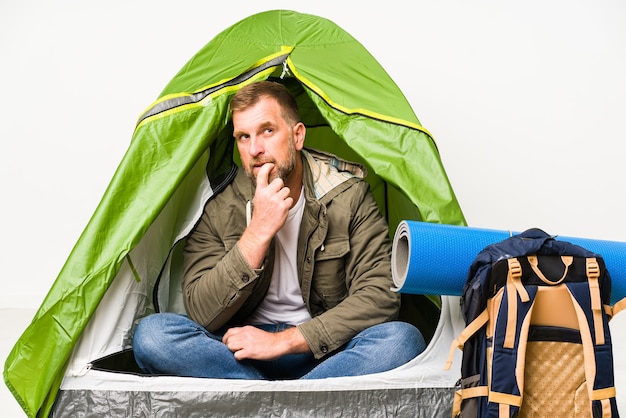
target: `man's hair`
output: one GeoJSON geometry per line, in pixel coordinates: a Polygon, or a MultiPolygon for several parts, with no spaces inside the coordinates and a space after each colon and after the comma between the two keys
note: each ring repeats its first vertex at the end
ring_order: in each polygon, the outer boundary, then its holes
{"type": "Polygon", "coordinates": [[[295,99],[288,89],[283,84],[276,82],[266,80],[252,83],[239,90],[231,99],[231,114],[237,111],[243,111],[255,105],[262,98],[271,98],[275,99],[281,108],[283,118],[291,124],[295,124],[301,121],[297,103],[295,99]]]}

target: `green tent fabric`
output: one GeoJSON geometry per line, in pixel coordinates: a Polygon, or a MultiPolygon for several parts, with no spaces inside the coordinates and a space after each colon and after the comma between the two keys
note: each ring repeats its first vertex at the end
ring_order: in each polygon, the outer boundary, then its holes
{"type": "MultiPolygon", "coordinates": [[[[157,266],[166,263],[177,240],[174,230],[194,220],[182,219],[183,207],[205,174],[215,192],[232,167],[233,152],[228,111],[229,98],[243,86],[256,80],[272,78],[283,81],[296,94],[307,128],[307,146],[326,150],[350,160],[362,162],[369,169],[372,190],[393,231],[401,219],[417,219],[429,222],[464,225],[464,217],[450,185],[432,137],[421,125],[403,94],[385,71],[357,40],[333,23],[320,17],[282,10],[264,12],[242,20],[217,36],[196,54],[167,85],[159,97],[140,117],[129,148],[96,210],[34,318],[7,358],[4,371],[5,382],[28,416],[47,416],[50,412],[73,349],[102,299],[124,265],[132,271],[135,279],[151,288],[156,278],[138,267],[142,262],[132,252],[158,217],[167,220],[160,229],[167,238],[152,246],[149,255],[157,266]]],[[[144,316],[152,307],[131,308],[136,317],[144,316]]]]}

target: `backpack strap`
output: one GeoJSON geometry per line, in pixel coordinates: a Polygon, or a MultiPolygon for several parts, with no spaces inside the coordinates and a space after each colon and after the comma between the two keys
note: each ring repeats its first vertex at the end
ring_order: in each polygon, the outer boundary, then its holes
{"type": "Polygon", "coordinates": [[[521,280],[522,274],[521,266],[517,258],[509,258],[507,261],[509,266],[506,285],[507,291],[507,297],[508,309],[507,313],[508,317],[504,344],[504,348],[513,348],[515,343],[517,318],[517,297],[519,294],[521,302],[525,303],[529,301],[529,296],[527,291],[524,287],[521,280]]]}
{"type": "Polygon", "coordinates": [[[461,411],[461,405],[463,400],[465,399],[482,397],[487,398],[489,394],[488,386],[484,385],[483,386],[469,387],[462,388],[455,391],[454,396],[452,411],[452,417],[460,417],[461,411]]]}
{"type": "Polygon", "coordinates": [[[450,370],[453,360],[455,349],[463,350],[465,343],[480,329],[488,322],[489,318],[488,310],[486,309],[481,312],[481,314],[477,317],[469,324],[466,327],[459,335],[458,337],[454,339],[451,345],[448,359],[444,367],[445,370],[450,370]]]}
{"type": "Polygon", "coordinates": [[[605,343],[605,337],[602,319],[603,308],[601,299],[599,282],[600,272],[599,266],[596,258],[591,257],[586,259],[586,272],[588,279],[591,300],[591,304],[595,333],[595,340],[596,344],[600,345],[605,343]]]}
{"type": "MultiPolygon", "coordinates": [[[[484,309],[474,320],[467,325],[457,338],[454,339],[451,345],[448,358],[444,368],[446,370],[450,370],[454,357],[455,350],[458,348],[462,351],[466,342],[489,322],[489,313],[488,309],[484,309]]],[[[452,417],[459,417],[461,412],[461,404],[464,399],[482,397],[486,398],[489,394],[489,388],[485,385],[461,388],[455,391],[454,396],[452,412],[452,417]]],[[[460,386],[461,380],[458,381],[460,386]]]]}
{"type": "Polygon", "coordinates": [[[619,301],[614,304],[613,306],[605,305],[605,311],[606,311],[609,318],[610,319],[626,308],[626,297],[619,301]]]}
{"type": "MultiPolygon", "coordinates": [[[[452,343],[445,369],[449,370],[453,361],[454,353],[457,348],[463,350],[465,343],[490,321],[496,321],[501,314],[506,313],[500,321],[504,321],[505,339],[504,345],[513,349],[521,336],[518,330],[518,299],[525,304],[519,306],[524,308],[524,312],[526,328],[522,330],[523,334],[527,335],[530,316],[526,317],[527,313],[532,312],[530,301],[531,297],[521,281],[522,273],[521,264],[517,258],[507,258],[508,270],[506,283],[499,293],[503,294],[506,301],[507,309],[501,309],[503,301],[496,298],[471,322],[466,327],[452,343]]],[[[453,416],[459,413],[461,402],[465,399],[480,397],[485,397],[491,402],[498,403],[502,416],[509,417],[511,404],[517,407],[521,405],[521,396],[505,393],[492,392],[488,386],[484,384],[473,387],[466,387],[456,391],[453,406],[453,416]]],[[[495,327],[495,322],[491,326],[495,327]]]]}
{"type": "MultiPolygon", "coordinates": [[[[589,399],[593,402],[598,402],[602,405],[603,417],[611,417],[611,399],[615,400],[616,392],[614,385],[607,387],[596,389],[597,361],[597,354],[596,347],[599,345],[594,343],[589,323],[583,308],[572,292],[572,300],[579,324],[581,339],[583,345],[585,374],[589,399]]],[[[604,364],[603,367],[612,367],[612,361],[611,364],[604,364]]]]}
{"type": "Polygon", "coordinates": [[[517,413],[522,403],[522,397],[524,385],[524,370],[526,345],[537,294],[537,286],[525,287],[523,293],[519,292],[514,284],[518,280],[517,275],[521,280],[521,268],[517,271],[518,259],[509,259],[509,273],[501,304],[493,308],[497,310],[494,317],[492,344],[492,351],[490,355],[489,386],[488,402],[487,406],[490,416],[509,417],[517,413]]]}

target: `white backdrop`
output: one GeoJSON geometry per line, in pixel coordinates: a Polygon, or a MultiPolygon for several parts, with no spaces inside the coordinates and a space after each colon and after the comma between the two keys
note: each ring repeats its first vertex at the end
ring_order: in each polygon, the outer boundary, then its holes
{"type": "Polygon", "coordinates": [[[623,151],[626,94],[626,3],[618,0],[531,1],[519,2],[445,0],[440,2],[387,0],[383,2],[345,1],[302,2],[271,0],[260,2],[165,1],[153,0],[90,2],[64,0],[11,2],[0,2],[0,109],[1,259],[3,267],[0,308],[38,307],[95,209],[129,143],[136,119],[187,60],[215,35],[248,15],[271,9],[291,9],[329,18],[358,39],[381,63],[404,92],[423,125],[434,135],[451,181],[470,226],[516,230],[539,226],[551,234],[626,241],[623,151]]]}

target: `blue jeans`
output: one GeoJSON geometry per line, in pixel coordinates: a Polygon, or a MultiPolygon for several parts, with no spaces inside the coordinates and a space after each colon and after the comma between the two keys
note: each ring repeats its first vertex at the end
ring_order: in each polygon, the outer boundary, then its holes
{"type": "MultiPolygon", "coordinates": [[[[146,373],[211,378],[254,379],[270,380],[287,379],[317,379],[331,377],[363,375],[391,370],[411,360],[423,351],[426,345],[423,337],[417,328],[407,323],[397,321],[384,323],[370,327],[359,333],[346,344],[329,356],[321,360],[316,360],[311,353],[286,355],[274,361],[236,360],[233,354],[221,341],[222,335],[211,333],[184,315],[169,313],[159,313],[148,316],[141,320],[135,331],[133,342],[135,358],[138,364],[146,373]]],[[[291,325],[279,324],[258,326],[263,330],[271,332],[280,332],[291,325]]]]}

